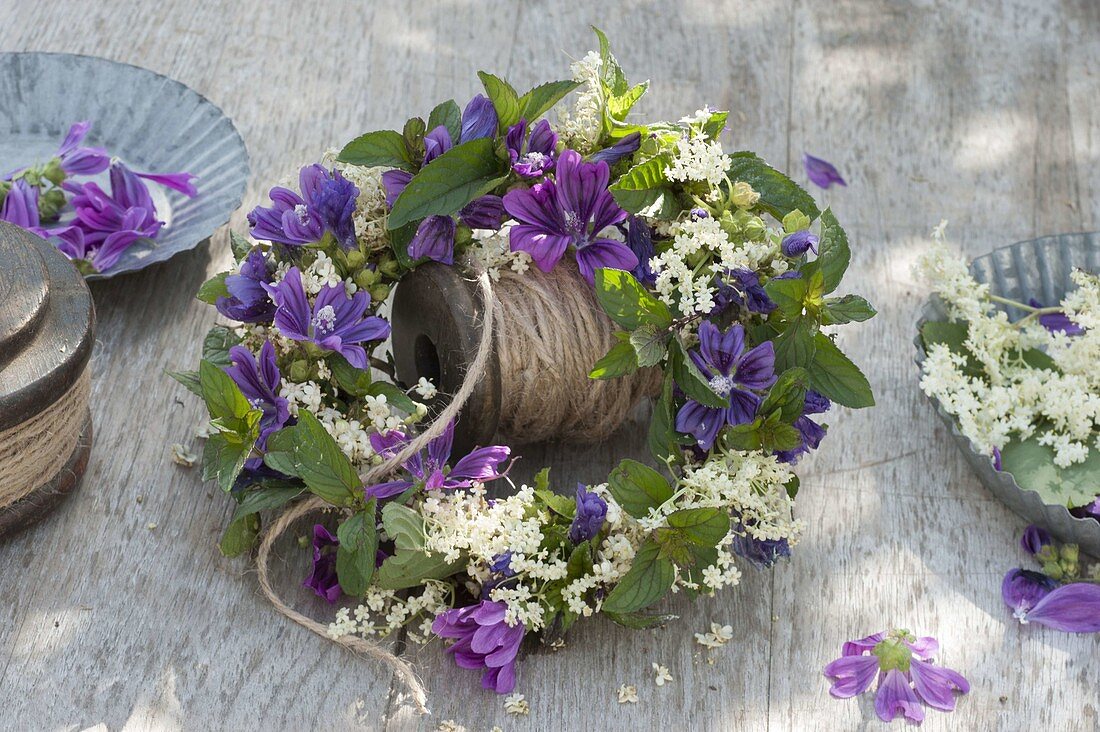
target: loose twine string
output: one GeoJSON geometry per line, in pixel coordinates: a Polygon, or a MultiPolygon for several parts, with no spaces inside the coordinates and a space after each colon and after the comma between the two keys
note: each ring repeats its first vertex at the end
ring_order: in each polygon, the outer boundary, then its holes
{"type": "Polygon", "coordinates": [[[71,387],[51,405],[26,421],[0,432],[0,512],[27,496],[58,473],[70,458],[84,426],[84,416],[87,411],[90,391],[90,371],[86,369],[71,387]]]}
{"type": "MultiPolygon", "coordinates": [[[[640,397],[658,391],[661,373],[649,368],[630,378],[592,382],[587,376],[593,363],[615,343],[613,324],[600,309],[573,262],[564,261],[550,273],[521,274],[501,271],[496,293],[487,272],[477,273],[476,280],[482,303],[481,334],[475,359],[469,364],[462,385],[445,409],[395,456],[359,474],[365,485],[377,484],[401,469],[405,461],[422,450],[456,418],[486,371],[495,347],[500,365],[503,398],[500,431],[514,440],[531,442],[555,436],[576,440],[602,439],[621,425],[640,397]]],[[[276,541],[299,519],[328,505],[319,498],[312,497],[289,508],[272,523],[263,536],[256,556],[260,590],[281,614],[318,635],[329,638],[327,627],[288,606],[271,586],[270,559],[276,541]]],[[[332,639],[341,646],[387,664],[402,679],[421,715],[427,713],[425,689],[409,663],[381,646],[352,634],[332,639]]]]}

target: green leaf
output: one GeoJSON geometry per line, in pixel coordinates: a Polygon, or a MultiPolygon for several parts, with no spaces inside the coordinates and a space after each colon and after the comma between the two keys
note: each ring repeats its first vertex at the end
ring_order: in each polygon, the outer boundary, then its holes
{"type": "Polygon", "coordinates": [[[228,493],[231,489],[252,450],[252,442],[232,441],[224,434],[216,433],[206,439],[203,451],[203,480],[214,480],[221,490],[228,493]]]}
{"type": "Polygon", "coordinates": [[[654,403],[652,416],[647,435],[647,445],[652,455],[661,463],[671,458],[679,458],[678,445],[684,440],[675,432],[673,417],[673,381],[670,373],[666,373],[661,393],[658,399],[654,403]]]}
{"type": "Polygon", "coordinates": [[[498,128],[503,131],[517,123],[524,111],[519,96],[515,89],[506,81],[487,72],[479,71],[478,76],[481,80],[488,97],[492,102],[498,118],[498,128]]]}
{"type": "Polygon", "coordinates": [[[720,408],[729,406],[729,399],[718,395],[711,389],[707,380],[687,355],[680,338],[676,336],[671,339],[669,348],[670,370],[674,380],[689,398],[709,407],[720,408]]]}
{"type": "Polygon", "coordinates": [[[783,451],[797,449],[802,443],[802,436],[800,431],[790,424],[783,422],[780,414],[776,412],[769,415],[759,423],[757,434],[760,440],[760,448],[767,452],[783,451]]]}
{"type": "Polygon", "coordinates": [[[743,181],[750,184],[754,190],[760,194],[760,200],[758,206],[769,213],[778,220],[782,220],[785,215],[797,208],[814,220],[820,213],[813,197],[787,176],[771,167],[762,159],[753,153],[745,151],[733,153],[728,175],[731,181],[743,181]]]}
{"type": "Polygon", "coordinates": [[[244,236],[233,230],[230,230],[229,234],[231,250],[236,262],[241,263],[250,252],[253,246],[252,242],[244,236]]]}
{"type": "Polygon", "coordinates": [[[230,420],[243,420],[253,408],[233,380],[220,368],[207,360],[200,361],[199,379],[201,392],[211,417],[217,419],[230,420]]]}
{"type": "Polygon", "coordinates": [[[613,96],[622,96],[628,90],[628,83],[620,65],[610,51],[610,44],[606,35],[599,29],[593,26],[592,30],[596,33],[599,43],[601,62],[601,72],[605,83],[613,96]]]}
{"type": "Polygon", "coordinates": [[[1001,451],[1002,471],[1011,473],[1022,490],[1035,490],[1046,504],[1073,507],[1086,505],[1095,499],[1100,485],[1100,451],[1091,448],[1085,461],[1062,468],[1054,464],[1055,451],[1051,447],[1038,444],[1039,434],[1024,440],[1011,440],[1001,451]]]}
{"type": "Polygon", "coordinates": [[[709,139],[717,141],[721,133],[725,128],[729,113],[728,111],[714,111],[703,125],[703,130],[709,139]]]}
{"type": "Polygon", "coordinates": [[[375,584],[382,589],[399,590],[417,586],[429,579],[443,579],[459,571],[466,563],[466,557],[461,557],[453,562],[447,562],[442,554],[417,551],[397,550],[393,556],[387,558],[378,569],[375,578],[375,584]]]}
{"type": "Polygon", "coordinates": [[[384,166],[414,172],[416,168],[409,154],[404,137],[401,133],[390,130],[383,130],[366,133],[346,144],[337,159],[346,163],[367,167],[384,166]]]}
{"type": "Polygon", "coordinates": [[[745,451],[756,451],[761,449],[763,442],[761,434],[763,419],[758,417],[753,422],[731,426],[721,432],[721,441],[724,446],[729,449],[745,451]]]}
{"type": "Polygon", "coordinates": [[[656,156],[637,165],[626,172],[610,189],[613,194],[617,191],[639,191],[657,188],[667,183],[665,172],[668,166],[668,162],[664,156],[656,156]]]}
{"type": "Polygon", "coordinates": [[[425,121],[422,118],[414,117],[407,120],[401,133],[406,150],[410,152],[410,158],[418,159],[422,157],[424,152],[424,144],[423,139],[427,130],[425,121]]]}
{"type": "Polygon", "coordinates": [[[337,536],[340,543],[336,555],[336,571],[341,588],[346,594],[356,597],[361,597],[365,594],[375,570],[379,539],[375,519],[376,504],[378,500],[372,498],[364,509],[352,515],[338,527],[337,536]]]}
{"type": "Polygon", "coordinates": [[[609,190],[620,207],[633,214],[640,214],[644,211],[648,216],[651,212],[661,218],[669,218],[678,210],[672,190],[666,186],[651,189],[637,190],[617,189],[612,186],[609,190]]]}
{"type": "Polygon", "coordinates": [[[607,101],[607,110],[613,119],[619,121],[623,121],[636,103],[647,91],[649,86],[649,82],[645,81],[634,86],[627,90],[624,94],[610,97],[607,101]]]}
{"type": "Polygon", "coordinates": [[[778,409],[783,421],[792,422],[801,416],[803,410],[808,379],[808,374],[805,369],[796,367],[787,370],[781,373],[763,401],[758,411],[761,415],[769,415],[778,409]]]}
{"type": "Polygon", "coordinates": [[[597,268],[595,272],[595,283],[597,300],[610,318],[623,328],[632,331],[647,323],[663,328],[668,328],[672,323],[672,315],[667,305],[656,298],[641,285],[632,273],[623,270],[604,268],[597,268]]]}
{"type": "Polygon", "coordinates": [[[179,372],[167,371],[166,374],[184,386],[187,390],[200,397],[203,397],[198,371],[181,371],[179,372]]]}
{"type": "Polygon", "coordinates": [[[196,295],[196,299],[208,304],[215,304],[219,298],[229,296],[225,283],[225,279],[231,273],[227,272],[222,272],[207,280],[201,285],[196,295]]]}
{"type": "Polygon", "coordinates": [[[307,410],[299,410],[297,425],[279,431],[269,436],[265,461],[269,466],[281,472],[299,477],[304,481],[311,492],[328,502],[340,506],[347,504],[361,495],[362,484],[351,462],[315,416],[307,410]]]}
{"type": "Polygon", "coordinates": [[[635,348],[631,342],[620,340],[601,358],[595,364],[589,374],[590,379],[607,379],[631,374],[637,371],[639,365],[635,348]]]}
{"type": "Polygon", "coordinates": [[[274,485],[263,485],[245,493],[244,497],[233,514],[231,521],[236,521],[241,518],[261,511],[279,508],[300,495],[305,491],[304,487],[282,481],[274,485]]]}
{"type": "Polygon", "coordinates": [[[659,506],[672,497],[673,489],[666,478],[652,468],[631,459],[624,459],[611,473],[608,478],[608,490],[627,513],[636,518],[648,516],[649,509],[659,506]]]}
{"type": "Polygon", "coordinates": [[[241,344],[240,338],[227,327],[218,325],[211,328],[203,339],[202,358],[216,366],[223,367],[231,365],[231,361],[229,357],[229,351],[233,346],[241,344]]]}
{"type": "Polygon", "coordinates": [[[634,612],[626,613],[607,612],[605,608],[601,613],[613,622],[627,628],[639,630],[659,628],[672,621],[677,620],[680,616],[669,614],[647,614],[634,612]]]}
{"type": "Polygon", "coordinates": [[[821,213],[821,227],[818,258],[803,268],[805,276],[818,271],[822,273],[825,294],[833,292],[839,285],[850,263],[851,254],[846,234],[829,208],[821,213]]]}
{"type": "Polygon", "coordinates": [[[830,325],[846,324],[852,322],[863,322],[874,316],[878,312],[863,298],[856,295],[848,295],[838,298],[827,298],[824,303],[822,324],[830,325]]]}
{"type": "Polygon", "coordinates": [[[438,105],[431,111],[425,128],[430,131],[442,125],[447,130],[452,141],[459,141],[461,133],[461,110],[453,98],[438,105]]]}
{"type": "Polygon", "coordinates": [[[371,384],[366,391],[366,395],[375,396],[385,396],[387,403],[408,414],[415,412],[416,408],[414,402],[403,390],[391,383],[382,381],[376,381],[371,384]]]}
{"type": "Polygon", "coordinates": [[[389,234],[391,250],[400,266],[408,271],[414,268],[419,263],[408,255],[408,247],[420,224],[420,220],[415,220],[397,229],[390,230],[389,234]]]}
{"type": "Polygon", "coordinates": [[[494,188],[501,182],[501,163],[495,156],[493,139],[480,138],[455,146],[435,159],[416,174],[395,201],[388,218],[387,227],[391,230],[398,229],[414,221],[433,215],[452,215],[472,200],[494,188]]]}
{"type": "Polygon", "coordinates": [[[668,526],[676,531],[689,541],[700,546],[715,547],[722,541],[729,532],[730,524],[729,516],[724,510],[717,508],[693,508],[679,510],[670,514],[667,519],[668,526]]]}
{"type": "Polygon", "coordinates": [[[671,560],[662,554],[661,549],[655,542],[650,541],[642,545],[635,556],[631,568],[608,595],[603,604],[603,611],[620,614],[634,612],[651,605],[663,597],[671,587],[675,578],[675,568],[671,560]]]}
{"type": "Polygon", "coordinates": [[[777,372],[782,372],[792,368],[808,368],[811,364],[815,355],[816,343],[814,333],[816,325],[811,318],[804,316],[798,316],[791,321],[783,332],[774,340],[775,360],[775,368],[777,372]]]}
{"type": "Polygon", "coordinates": [[[423,517],[416,511],[403,505],[390,501],[382,509],[382,523],[386,533],[394,542],[397,549],[404,550],[423,551],[425,543],[425,529],[423,517]]]}
{"type": "Polygon", "coordinates": [[[808,290],[808,282],[803,278],[779,279],[773,278],[765,284],[765,290],[768,295],[777,306],[780,312],[790,320],[803,314],[805,306],[805,300],[808,290]]]}
{"type": "Polygon", "coordinates": [[[812,363],[808,369],[811,387],[834,402],[852,408],[861,408],[873,406],[875,402],[871,388],[866,378],[855,364],[847,358],[833,342],[825,334],[818,333],[814,340],[816,348],[812,363]]]}
{"type": "Polygon", "coordinates": [[[521,116],[527,121],[528,125],[532,125],[564,97],[580,85],[576,82],[569,80],[544,83],[529,90],[520,100],[522,111],[521,116]]]}
{"type": "Polygon", "coordinates": [[[248,551],[254,546],[260,530],[260,521],[258,515],[251,514],[232,521],[226,528],[219,544],[219,550],[225,557],[236,557],[248,551]]]}
{"type": "Polygon", "coordinates": [[[576,504],[574,499],[554,492],[548,489],[539,489],[535,491],[536,497],[546,504],[549,509],[560,516],[571,519],[575,516],[576,510],[576,504]]]}
{"type": "Polygon", "coordinates": [[[360,397],[367,394],[372,384],[371,372],[369,368],[361,369],[352,366],[341,354],[333,352],[326,357],[326,361],[339,387],[353,396],[360,397]]]}
{"type": "Polygon", "coordinates": [[[641,367],[649,367],[658,364],[663,358],[666,352],[669,335],[668,331],[647,322],[631,333],[629,342],[636,352],[637,364],[641,367]]]}

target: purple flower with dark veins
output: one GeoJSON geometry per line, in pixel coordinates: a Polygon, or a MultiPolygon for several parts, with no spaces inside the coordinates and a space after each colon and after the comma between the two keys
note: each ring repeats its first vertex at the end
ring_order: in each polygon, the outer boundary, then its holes
{"type": "Polygon", "coordinates": [[[507,607],[504,602],[483,600],[475,605],[447,610],[438,614],[432,624],[432,631],[440,637],[457,639],[445,652],[451,654],[459,667],[474,670],[483,670],[482,686],[499,694],[508,694],[514,689],[516,680],[515,661],[526,630],[522,623],[508,624],[505,618],[507,607]]]}
{"type": "Polygon", "coordinates": [[[502,197],[490,194],[476,198],[460,210],[458,217],[463,224],[472,229],[499,230],[505,214],[502,197]]]}
{"type": "Polygon", "coordinates": [[[1020,541],[1021,548],[1028,553],[1032,555],[1036,555],[1046,546],[1050,545],[1053,541],[1052,536],[1044,528],[1034,525],[1029,525],[1022,534],[1020,541]]]}
{"type": "Polygon", "coordinates": [[[225,285],[229,295],[217,298],[215,308],[225,317],[244,323],[271,323],[277,307],[269,296],[263,285],[272,283],[275,263],[269,261],[260,249],[252,249],[241,262],[237,273],[229,275],[225,278],[225,285]]]}
{"type": "Polygon", "coordinates": [[[818,237],[807,230],[802,230],[788,235],[782,240],[781,249],[784,255],[788,257],[795,258],[802,256],[808,251],[813,251],[816,255],[819,241],[818,237]]]}
{"type": "Polygon", "coordinates": [[[796,449],[777,452],[776,456],[780,461],[795,464],[801,456],[818,447],[826,434],[827,428],[810,419],[808,415],[823,413],[831,409],[831,401],[819,393],[813,390],[807,390],[802,415],[795,420],[793,425],[800,434],[802,442],[796,449]]]}
{"type": "Polygon", "coordinates": [[[491,137],[495,135],[498,124],[498,117],[493,103],[484,95],[478,94],[473,97],[463,111],[460,137],[460,141],[464,143],[476,139],[491,137]]]}
{"type": "Polygon", "coordinates": [[[767,294],[756,272],[746,268],[727,269],[724,277],[715,276],[717,291],[714,308],[710,315],[716,315],[724,311],[731,303],[754,313],[768,314],[775,310],[777,306],[767,294]]]}
{"type": "MultiPolygon", "coordinates": [[[[656,275],[652,270],[650,263],[655,254],[655,248],[652,241],[653,231],[641,217],[629,216],[627,220],[627,226],[625,237],[627,245],[638,259],[638,265],[631,271],[638,281],[647,286],[652,286],[656,280],[656,275]]],[[[618,229],[622,230],[621,223],[618,229]]]]}
{"type": "Polygon", "coordinates": [[[389,334],[391,326],[382,318],[367,314],[371,298],[365,290],[359,289],[349,297],[344,283],[324,286],[318,294],[311,311],[298,268],[293,266],[277,285],[262,284],[277,306],[274,322],[284,336],[294,340],[312,342],[324,349],[341,353],[354,368],[365,369],[368,363],[367,353],[360,343],[384,340],[389,334]]]}
{"type": "Polygon", "coordinates": [[[766,389],[775,383],[774,362],[774,348],[772,342],[766,341],[746,352],[744,328],[741,324],[734,324],[723,334],[711,321],[704,321],[699,328],[699,351],[690,351],[689,356],[708,381],[712,392],[729,401],[727,407],[709,407],[689,398],[677,414],[675,424],[676,431],[694,436],[700,449],[710,450],[723,426],[749,423],[754,419],[761,399],[754,391],[766,389]]]}
{"type": "Polygon", "coordinates": [[[275,242],[291,246],[299,246],[319,241],[326,232],[330,232],[342,248],[348,249],[355,245],[354,227],[352,216],[359,190],[337,171],[328,171],[318,163],[301,168],[299,175],[300,194],[283,187],[272,188],[268,194],[273,204],[269,207],[256,207],[247,216],[252,234],[256,239],[275,242]]]}
{"type": "Polygon", "coordinates": [[[527,134],[527,119],[521,119],[518,123],[509,128],[505,139],[513,170],[523,178],[539,178],[553,170],[555,163],[555,149],[559,139],[545,119],[533,125],[529,138],[527,134]]]}
{"type": "Polygon", "coordinates": [[[781,558],[790,558],[791,550],[787,539],[783,538],[776,540],[764,540],[756,538],[749,534],[741,527],[741,533],[736,533],[731,544],[731,549],[733,553],[746,559],[758,569],[766,569],[773,565],[781,558]]]}
{"type": "MultiPolygon", "coordinates": [[[[500,465],[510,456],[510,448],[503,446],[493,446],[474,449],[451,467],[448,463],[452,451],[454,424],[452,420],[441,435],[429,441],[425,453],[418,453],[404,462],[403,466],[413,479],[391,481],[365,487],[366,497],[382,499],[393,497],[418,484],[422,485],[426,490],[466,488],[503,477],[507,471],[500,472],[500,465]]],[[[389,459],[398,454],[409,442],[408,436],[398,430],[385,433],[374,433],[369,438],[374,451],[385,459],[389,459]]]]}
{"type": "MultiPolygon", "coordinates": [[[[1056,312],[1040,315],[1038,319],[1041,325],[1049,331],[1053,333],[1063,332],[1068,336],[1077,336],[1081,335],[1086,331],[1083,327],[1079,325],[1062,312],[1056,312]]],[[[1035,308],[1044,308],[1043,303],[1031,297],[1028,304],[1035,308]]]]}
{"type": "Polygon", "coordinates": [[[614,144],[595,153],[589,156],[589,162],[606,162],[610,167],[623,158],[627,156],[631,155],[639,149],[641,136],[639,132],[635,132],[627,135],[614,144]]]}
{"type": "Polygon", "coordinates": [[[1020,569],[1015,569],[1007,573],[1002,583],[1002,598],[1021,624],[1036,623],[1064,632],[1081,633],[1100,632],[1100,585],[1084,582],[1076,582],[1059,586],[1055,580],[1041,573],[1020,569]]]}
{"type": "Polygon", "coordinates": [[[965,694],[969,692],[969,683],[961,674],[945,667],[935,665],[932,658],[939,650],[939,643],[932,637],[917,638],[906,630],[895,630],[889,633],[880,633],[844,643],[842,656],[825,667],[824,674],[833,681],[829,694],[842,700],[867,692],[877,677],[879,683],[875,700],[875,710],[880,719],[889,722],[899,715],[919,725],[925,716],[921,703],[943,711],[953,711],[956,703],[956,693],[965,694]]]}
{"type": "Polygon", "coordinates": [[[265,340],[257,359],[245,346],[235,346],[230,349],[229,354],[232,365],[223,369],[233,380],[253,408],[261,410],[260,431],[256,444],[259,449],[264,449],[269,435],[285,426],[290,417],[288,400],[279,395],[281,375],[277,365],[274,347],[271,342],[265,340]]]}
{"type": "Polygon", "coordinates": [[[339,583],[336,570],[336,551],[339,546],[339,540],[320,523],[314,526],[313,547],[313,559],[312,572],[303,584],[329,603],[335,603],[342,593],[342,589],[339,583]]]}
{"type": "Polygon", "coordinates": [[[580,272],[590,284],[594,282],[594,270],[600,267],[632,270],[638,263],[638,256],[621,242],[599,236],[604,230],[624,220],[628,214],[618,206],[607,189],[610,173],[606,163],[585,163],[575,151],[567,149],[559,155],[554,180],[547,179],[529,189],[514,189],[504,196],[505,210],[520,223],[510,230],[510,243],[512,251],[526,251],[542,271],[548,272],[556,265],[570,245],[574,246],[580,272]]]}
{"type": "Polygon", "coordinates": [[[409,243],[407,250],[409,257],[415,261],[424,258],[446,264],[452,264],[453,260],[456,225],[454,220],[451,216],[443,215],[433,215],[422,220],[409,243]]]}
{"type": "Polygon", "coordinates": [[[578,484],[575,497],[576,505],[576,512],[568,534],[570,541],[576,545],[593,538],[598,535],[602,528],[607,514],[607,504],[597,493],[588,491],[583,484],[578,484]]]}
{"type": "Polygon", "coordinates": [[[1053,590],[1058,587],[1057,581],[1039,572],[1017,568],[1009,571],[1002,581],[1002,599],[1013,611],[1014,616],[1023,622],[1022,618],[1042,599],[1053,590]]]}
{"type": "Polygon", "coordinates": [[[803,166],[810,181],[821,188],[827,189],[834,183],[846,187],[846,182],[840,175],[835,166],[824,160],[804,153],[802,157],[803,166]]]}
{"type": "Polygon", "coordinates": [[[105,149],[96,147],[89,147],[81,145],[91,127],[91,121],[83,121],[72,124],[56,156],[60,159],[62,170],[68,175],[95,175],[107,169],[110,164],[110,156],[105,149]]]}

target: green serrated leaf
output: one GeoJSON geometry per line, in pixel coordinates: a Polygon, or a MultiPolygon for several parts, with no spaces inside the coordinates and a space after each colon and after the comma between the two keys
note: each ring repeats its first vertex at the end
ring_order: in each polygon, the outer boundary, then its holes
{"type": "MultiPolygon", "coordinates": [[[[660,396],[654,403],[652,416],[647,435],[647,445],[654,458],[663,463],[670,459],[677,460],[681,459],[679,445],[685,441],[675,430],[673,416],[673,381],[670,373],[666,373],[660,396]]],[[[686,438],[689,443],[693,440],[686,438]]]]}
{"type": "Polygon", "coordinates": [[[268,437],[265,461],[269,466],[283,473],[301,478],[313,494],[334,505],[343,506],[361,495],[362,485],[356,472],[348,458],[314,415],[306,410],[300,410],[297,424],[274,433],[268,437]]]}
{"type": "Polygon", "coordinates": [[[667,521],[668,526],[675,530],[690,542],[700,546],[715,547],[722,541],[729,532],[730,524],[729,516],[724,510],[717,508],[693,508],[679,510],[669,514],[667,521]]]}
{"type": "Polygon", "coordinates": [[[721,408],[729,406],[729,398],[718,395],[710,387],[708,381],[691,360],[678,336],[671,338],[669,346],[669,360],[670,368],[674,381],[684,392],[686,396],[708,407],[721,408]]]}
{"type": "Polygon", "coordinates": [[[623,121],[633,107],[647,91],[649,87],[649,82],[645,81],[630,88],[623,94],[618,96],[613,96],[607,100],[607,111],[614,120],[623,121]]]}
{"type": "Polygon", "coordinates": [[[571,81],[555,81],[542,84],[531,89],[519,100],[522,109],[521,116],[531,126],[564,97],[578,87],[579,83],[571,81]]]}
{"type": "Polygon", "coordinates": [[[765,290],[769,297],[777,306],[780,312],[790,320],[803,314],[805,300],[809,286],[807,280],[800,278],[777,279],[773,278],[765,284],[765,290]]]}
{"type": "Polygon", "coordinates": [[[785,371],[781,373],[763,401],[758,411],[761,415],[769,415],[773,412],[778,410],[783,420],[787,422],[792,422],[802,414],[809,377],[805,369],[796,367],[785,371]]]}
{"type": "Polygon", "coordinates": [[[337,158],[342,162],[367,167],[384,166],[414,172],[416,167],[411,158],[403,134],[390,130],[381,130],[364,134],[345,145],[337,158]]]}
{"type": "Polygon", "coordinates": [[[563,517],[571,519],[575,516],[576,508],[575,500],[571,498],[557,493],[547,488],[536,489],[535,494],[553,512],[563,517]]]}
{"type": "Polygon", "coordinates": [[[249,514],[233,521],[227,526],[219,543],[219,550],[225,557],[236,557],[248,551],[255,545],[261,525],[259,517],[254,514],[249,514]]]}
{"type": "Polygon", "coordinates": [[[675,197],[669,187],[664,186],[653,189],[635,190],[617,189],[613,187],[609,189],[619,206],[630,213],[641,215],[654,215],[660,218],[670,218],[676,211],[675,197]]]}
{"type": "Polygon", "coordinates": [[[851,254],[846,234],[829,208],[821,213],[821,227],[818,258],[803,268],[804,275],[810,276],[817,272],[821,273],[823,280],[823,292],[828,295],[838,287],[850,263],[851,254]]]}
{"type": "Polygon", "coordinates": [[[760,450],[762,446],[761,430],[763,422],[762,418],[758,417],[753,422],[731,426],[723,430],[721,434],[721,441],[724,446],[729,449],[745,451],[753,451],[760,450]]]}
{"type": "Polygon", "coordinates": [[[189,391],[201,398],[203,396],[198,371],[179,371],[181,372],[165,371],[166,374],[181,384],[189,391]]]}
{"type": "Polygon", "coordinates": [[[775,370],[781,372],[794,368],[809,368],[814,357],[816,346],[815,336],[816,324],[811,318],[804,316],[798,316],[791,321],[783,332],[778,335],[774,341],[775,361],[775,370]]]}
{"type": "Polygon", "coordinates": [[[642,191],[656,189],[666,184],[665,172],[668,166],[668,160],[663,156],[657,156],[636,165],[621,176],[617,182],[609,188],[613,192],[618,191],[642,191]]]}
{"type": "Polygon", "coordinates": [[[382,523],[387,535],[393,540],[397,549],[402,550],[423,551],[425,543],[425,529],[423,517],[416,511],[403,505],[390,501],[382,509],[382,523]]]}
{"type": "Polygon", "coordinates": [[[203,480],[214,480],[221,490],[228,493],[232,488],[235,482],[252,450],[252,442],[232,441],[225,435],[220,433],[212,435],[206,439],[203,451],[203,480]]]}
{"type": "Polygon", "coordinates": [[[442,125],[447,130],[452,141],[460,140],[461,130],[461,111],[456,102],[452,99],[437,105],[431,112],[427,121],[426,130],[431,131],[442,125]]]}
{"type": "Polygon", "coordinates": [[[656,365],[663,359],[666,352],[669,335],[668,331],[647,322],[631,333],[629,343],[635,350],[638,367],[650,367],[656,365]]]}
{"type": "Polygon", "coordinates": [[[1013,439],[1001,449],[1001,465],[1004,472],[1011,473],[1022,490],[1035,490],[1046,504],[1076,507],[1087,505],[1095,499],[1100,485],[1100,452],[1092,448],[1085,461],[1062,468],[1054,464],[1055,451],[1050,447],[1038,443],[1039,434],[1024,440],[1013,439]]]}
{"type": "Polygon", "coordinates": [[[758,428],[760,443],[760,449],[769,452],[783,451],[797,449],[802,443],[802,436],[800,431],[790,424],[783,422],[779,413],[773,413],[762,420],[758,428]]]}
{"type": "Polygon", "coordinates": [[[519,96],[515,89],[506,81],[490,73],[479,71],[478,76],[481,80],[487,96],[492,102],[498,118],[498,128],[503,131],[517,123],[523,111],[519,96]]]}
{"type": "Polygon", "coordinates": [[[594,278],[597,299],[609,317],[625,330],[634,331],[644,324],[651,324],[661,328],[669,328],[672,323],[672,315],[667,305],[655,297],[645,289],[632,273],[623,270],[604,268],[596,268],[594,278]]]}
{"type": "Polygon", "coordinates": [[[871,388],[866,378],[855,364],[824,334],[818,333],[815,338],[815,351],[812,363],[808,369],[811,387],[834,402],[852,408],[861,408],[873,406],[875,402],[871,388]]]}
{"type": "Polygon", "coordinates": [[[472,200],[488,192],[501,182],[502,167],[494,152],[494,141],[489,138],[480,138],[455,146],[435,159],[416,174],[395,201],[387,221],[387,228],[394,230],[431,215],[452,215],[472,200]]]}
{"type": "Polygon", "coordinates": [[[206,359],[200,362],[199,377],[200,390],[209,412],[211,418],[227,420],[242,420],[251,411],[252,407],[235,382],[220,368],[206,359]]]}
{"type": "Polygon", "coordinates": [[[227,327],[218,325],[211,328],[204,338],[202,350],[202,359],[208,361],[217,367],[225,367],[231,364],[229,351],[233,346],[241,344],[240,338],[227,327]]]}
{"type": "Polygon", "coordinates": [[[278,508],[301,495],[305,490],[304,486],[291,484],[284,481],[280,481],[274,485],[262,485],[245,493],[243,498],[232,516],[231,521],[236,521],[245,516],[267,510],[278,508]]]}
{"type": "Polygon", "coordinates": [[[354,396],[359,397],[367,395],[372,384],[370,368],[360,369],[353,366],[340,354],[335,352],[326,356],[326,361],[339,387],[346,392],[354,396]]]}
{"type": "Polygon", "coordinates": [[[239,263],[245,259],[250,252],[253,246],[252,242],[246,237],[231,229],[229,235],[231,251],[234,257],[235,261],[239,263]]]}
{"type": "Polygon", "coordinates": [[[605,611],[601,613],[613,622],[624,627],[637,630],[642,629],[653,629],[661,627],[679,618],[679,616],[670,614],[617,613],[605,611]]]}
{"type": "Polygon", "coordinates": [[[824,301],[824,306],[822,310],[822,325],[833,325],[846,324],[852,322],[863,322],[874,316],[878,312],[863,298],[856,295],[848,295],[838,298],[829,298],[824,301]]]}
{"type": "Polygon", "coordinates": [[[382,589],[399,590],[419,586],[427,579],[443,579],[459,571],[466,563],[466,557],[461,557],[453,562],[447,562],[442,554],[435,553],[431,554],[420,551],[399,551],[385,560],[377,570],[374,580],[375,584],[382,589]]]}
{"type": "Polygon", "coordinates": [[[361,597],[365,594],[375,571],[379,539],[375,521],[376,499],[372,498],[364,509],[352,515],[338,527],[337,536],[340,543],[336,555],[336,568],[338,580],[342,590],[350,596],[361,597]]]}
{"type": "Polygon", "coordinates": [[[231,273],[227,272],[222,272],[205,281],[200,287],[196,295],[196,299],[208,304],[215,304],[220,297],[228,297],[229,294],[225,284],[225,279],[231,273]]]}
{"type": "Polygon", "coordinates": [[[728,111],[716,111],[711,113],[709,117],[703,126],[703,131],[710,140],[717,140],[724,129],[725,129],[729,113],[728,111]]]}
{"type": "Polygon", "coordinates": [[[610,51],[610,44],[606,35],[599,28],[591,27],[598,37],[601,60],[601,72],[604,83],[613,96],[622,96],[628,89],[628,83],[620,65],[610,51]]]}
{"type": "Polygon", "coordinates": [[[635,460],[625,459],[608,476],[608,489],[625,511],[636,518],[641,518],[648,515],[649,509],[659,506],[672,497],[673,489],[667,479],[655,470],[635,460]]]}
{"type": "Polygon", "coordinates": [[[631,568],[608,595],[602,606],[604,611],[619,614],[634,612],[646,608],[661,599],[670,589],[675,578],[675,567],[670,559],[662,555],[661,549],[653,540],[642,545],[635,556],[631,568]]]}
{"type": "Polygon", "coordinates": [[[797,208],[812,219],[819,217],[820,212],[812,196],[787,176],[771,167],[763,159],[751,152],[744,151],[731,154],[731,165],[727,173],[731,181],[743,181],[750,184],[754,190],[760,194],[760,200],[758,206],[779,220],[797,208]]]}
{"type": "Polygon", "coordinates": [[[619,341],[602,357],[595,364],[589,374],[590,379],[607,379],[631,374],[637,371],[639,365],[634,346],[628,341],[619,341]]]}

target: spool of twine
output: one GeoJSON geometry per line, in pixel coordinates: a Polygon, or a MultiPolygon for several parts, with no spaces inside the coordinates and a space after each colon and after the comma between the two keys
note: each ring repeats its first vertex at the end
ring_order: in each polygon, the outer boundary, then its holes
{"type": "Polygon", "coordinates": [[[0,432],[0,511],[7,509],[28,496],[55,477],[70,459],[82,432],[89,404],[90,386],[90,372],[86,368],[69,389],[45,409],[23,422],[0,432]]]}

